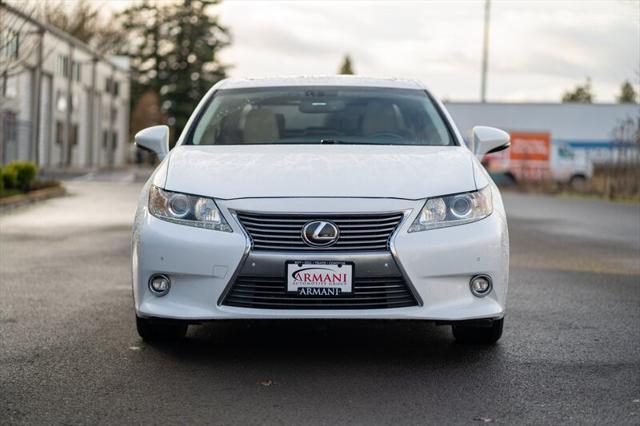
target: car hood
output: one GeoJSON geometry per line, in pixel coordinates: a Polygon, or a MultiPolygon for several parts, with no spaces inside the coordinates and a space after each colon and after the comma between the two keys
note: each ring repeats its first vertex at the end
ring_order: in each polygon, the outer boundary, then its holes
{"type": "Polygon", "coordinates": [[[263,197],[380,197],[387,198],[420,199],[432,196],[468,191],[476,189],[470,151],[464,147],[349,145],[313,145],[177,146],[169,155],[165,189],[224,199],[263,197]]]}

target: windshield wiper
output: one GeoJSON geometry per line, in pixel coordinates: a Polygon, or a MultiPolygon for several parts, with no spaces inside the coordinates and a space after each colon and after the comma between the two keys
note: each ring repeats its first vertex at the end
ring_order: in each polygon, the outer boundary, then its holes
{"type": "Polygon", "coordinates": [[[321,139],[320,142],[320,144],[356,144],[358,143],[334,139],[321,139]]]}

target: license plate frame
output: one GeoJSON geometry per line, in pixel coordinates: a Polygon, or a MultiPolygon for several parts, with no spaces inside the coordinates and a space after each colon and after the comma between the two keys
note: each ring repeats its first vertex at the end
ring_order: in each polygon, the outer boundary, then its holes
{"type": "Polygon", "coordinates": [[[353,295],[353,278],[355,274],[355,266],[353,262],[343,261],[311,260],[290,260],[285,262],[285,289],[288,294],[294,294],[304,297],[322,296],[323,297],[349,296],[353,295]],[[305,281],[296,281],[293,275],[297,272],[312,274],[315,272],[317,279],[317,274],[330,274],[332,278],[336,278],[334,274],[340,275],[345,274],[343,283],[338,279],[334,280],[333,285],[328,285],[325,280],[321,285],[317,280],[305,281]],[[306,284],[309,282],[316,282],[316,284],[306,284]],[[316,290],[301,290],[299,289],[318,289],[316,290]]]}

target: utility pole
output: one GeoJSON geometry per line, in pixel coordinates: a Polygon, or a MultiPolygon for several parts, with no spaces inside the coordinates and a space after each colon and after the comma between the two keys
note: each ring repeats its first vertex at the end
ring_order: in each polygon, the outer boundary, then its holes
{"type": "Polygon", "coordinates": [[[72,43],[68,43],[68,49],[67,85],[65,119],[63,129],[63,135],[61,159],[61,165],[66,168],[70,166],[72,162],[72,151],[73,147],[72,142],[72,132],[73,132],[71,119],[72,115],[72,108],[77,107],[76,105],[73,105],[73,71],[74,51],[74,47],[72,43]]]}
{"type": "Polygon", "coordinates": [[[485,0],[484,25],[483,44],[482,59],[481,82],[481,102],[486,102],[487,73],[488,65],[488,50],[489,38],[490,16],[490,0],[485,0]]]}
{"type": "Polygon", "coordinates": [[[96,118],[95,109],[96,99],[97,69],[98,57],[93,56],[91,62],[91,86],[89,100],[88,113],[89,117],[88,124],[87,147],[86,165],[89,167],[96,167],[100,165],[94,161],[94,145],[96,147],[95,152],[99,152],[100,147],[99,143],[100,139],[98,136],[96,139],[96,118]]]}
{"type": "Polygon", "coordinates": [[[39,37],[37,53],[37,60],[34,77],[35,77],[35,87],[33,97],[33,105],[32,114],[33,120],[32,135],[32,150],[31,157],[35,161],[36,165],[40,166],[40,135],[42,91],[42,77],[43,59],[44,30],[41,26],[38,30],[38,37],[39,37]]]}
{"type": "Polygon", "coordinates": [[[116,131],[115,126],[116,122],[115,95],[116,73],[116,68],[112,64],[111,71],[109,93],[109,122],[107,146],[107,168],[111,169],[114,163],[115,149],[113,142],[116,131]]]}

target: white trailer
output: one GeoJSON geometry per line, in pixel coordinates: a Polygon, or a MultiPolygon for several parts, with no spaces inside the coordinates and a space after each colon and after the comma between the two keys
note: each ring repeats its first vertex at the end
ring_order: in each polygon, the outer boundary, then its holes
{"type": "MultiPolygon", "coordinates": [[[[615,147],[621,143],[634,143],[626,137],[620,137],[620,128],[624,125],[638,129],[640,122],[640,104],[616,104],[548,103],[489,103],[467,102],[445,102],[446,106],[460,130],[465,136],[474,125],[485,125],[501,128],[509,132],[548,133],[552,145],[569,147],[577,152],[583,152],[586,157],[596,163],[610,161],[615,154],[615,147]]],[[[628,135],[634,133],[627,131],[628,135]]]]}

